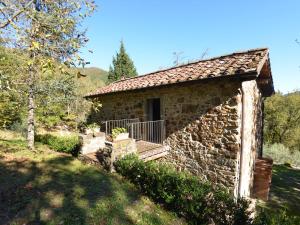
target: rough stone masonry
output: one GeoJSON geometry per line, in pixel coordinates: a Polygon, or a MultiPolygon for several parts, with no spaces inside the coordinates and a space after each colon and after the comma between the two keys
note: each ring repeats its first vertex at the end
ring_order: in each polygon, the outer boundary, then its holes
{"type": "Polygon", "coordinates": [[[203,178],[223,185],[229,188],[233,191],[237,185],[239,168],[239,151],[241,147],[241,81],[225,79],[218,81],[208,81],[191,84],[181,84],[179,89],[176,85],[138,91],[115,93],[112,95],[105,95],[98,99],[103,104],[102,111],[91,113],[90,121],[99,121],[115,119],[134,118],[139,118],[146,121],[147,115],[147,99],[154,98],[161,98],[161,118],[166,121],[166,137],[165,144],[170,146],[170,154],[166,157],[164,161],[174,164],[179,170],[187,170],[203,178]]]}

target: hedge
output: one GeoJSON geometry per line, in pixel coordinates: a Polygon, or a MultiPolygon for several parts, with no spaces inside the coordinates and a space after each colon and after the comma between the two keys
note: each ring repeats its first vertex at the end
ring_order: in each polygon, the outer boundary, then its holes
{"type": "Polygon", "coordinates": [[[254,221],[253,225],[300,225],[300,217],[298,216],[294,216],[288,215],[286,210],[273,211],[264,209],[258,212],[257,211],[257,215],[254,221]]]}
{"type": "Polygon", "coordinates": [[[59,136],[48,134],[45,134],[41,135],[36,135],[35,139],[37,141],[47,145],[52,149],[57,151],[71,154],[77,156],[79,152],[80,142],[78,136],[73,135],[69,136],[59,136]]]}
{"type": "Polygon", "coordinates": [[[239,198],[236,202],[231,193],[220,187],[215,187],[209,183],[201,181],[195,176],[182,172],[178,172],[174,169],[168,166],[153,162],[148,162],[146,163],[140,160],[134,155],[129,155],[118,161],[115,164],[116,171],[138,186],[143,192],[157,202],[161,203],[166,207],[187,219],[192,224],[210,224],[213,222],[219,225],[244,225],[251,224],[250,214],[247,210],[250,204],[245,200],[239,198]]]}

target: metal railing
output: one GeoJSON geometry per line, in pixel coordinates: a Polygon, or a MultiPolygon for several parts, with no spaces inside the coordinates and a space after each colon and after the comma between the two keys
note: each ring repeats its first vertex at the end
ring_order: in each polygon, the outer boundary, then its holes
{"type": "Polygon", "coordinates": [[[102,123],[104,126],[106,135],[107,134],[111,134],[113,129],[118,127],[123,128],[127,128],[125,129],[129,130],[129,125],[132,123],[140,122],[139,121],[138,117],[133,119],[129,119],[113,120],[103,121],[102,123]]]}
{"type": "Polygon", "coordinates": [[[156,120],[158,121],[153,121],[139,122],[131,123],[130,122],[128,132],[129,130],[129,136],[137,140],[141,140],[154,143],[162,144],[165,139],[165,121],[163,120],[156,120]]]}

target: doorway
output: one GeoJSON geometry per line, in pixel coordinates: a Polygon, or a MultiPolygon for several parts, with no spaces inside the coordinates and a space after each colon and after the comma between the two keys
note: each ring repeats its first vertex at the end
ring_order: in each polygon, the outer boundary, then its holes
{"type": "Polygon", "coordinates": [[[147,109],[148,121],[154,121],[161,120],[161,109],[160,98],[154,98],[152,99],[148,99],[147,102],[147,109]]]}

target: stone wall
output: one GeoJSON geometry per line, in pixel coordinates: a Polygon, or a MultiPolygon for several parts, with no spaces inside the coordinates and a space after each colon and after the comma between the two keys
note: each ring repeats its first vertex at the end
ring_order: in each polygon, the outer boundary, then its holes
{"type": "Polygon", "coordinates": [[[255,87],[253,93],[254,101],[254,105],[253,109],[254,113],[252,139],[252,143],[253,163],[253,167],[250,180],[250,196],[252,191],[254,183],[254,175],[257,163],[256,162],[262,156],[263,140],[263,102],[262,95],[256,83],[255,82],[255,87]]]}
{"type": "Polygon", "coordinates": [[[198,83],[176,85],[151,89],[122,93],[118,93],[102,96],[98,99],[103,105],[101,112],[91,114],[90,120],[95,121],[131,118],[139,118],[146,121],[147,115],[147,99],[154,98],[161,98],[161,118],[166,121],[166,139],[165,143],[170,146],[170,153],[165,160],[174,164],[180,170],[186,169],[195,174],[205,179],[222,184],[232,189],[237,186],[239,172],[238,174],[239,153],[241,142],[240,134],[241,130],[240,118],[241,98],[240,88],[241,84],[239,81],[231,80],[222,80],[218,81],[214,80],[198,83]]]}
{"type": "Polygon", "coordinates": [[[265,158],[261,158],[256,160],[255,165],[254,179],[253,186],[253,197],[267,201],[269,196],[269,192],[271,183],[272,175],[272,170],[273,160],[271,159],[265,158]]]}
{"type": "Polygon", "coordinates": [[[102,166],[111,172],[115,172],[114,165],[113,165],[115,161],[129,154],[135,153],[137,152],[136,143],[134,139],[128,138],[130,139],[126,139],[112,142],[106,142],[106,147],[97,152],[97,157],[102,166]]]}
{"type": "Polygon", "coordinates": [[[239,188],[238,192],[240,196],[245,197],[251,197],[251,190],[253,186],[254,172],[255,165],[255,161],[261,148],[262,132],[262,107],[261,109],[262,99],[261,94],[258,88],[255,80],[251,80],[242,82],[242,93],[243,97],[242,102],[243,102],[242,107],[242,144],[240,164],[239,188]]]}
{"type": "Polygon", "coordinates": [[[187,94],[183,89],[181,95],[175,95],[168,99],[169,105],[176,103],[176,107],[177,113],[174,113],[174,109],[170,108],[173,113],[169,114],[167,125],[168,137],[166,143],[171,146],[172,151],[167,160],[174,163],[180,169],[186,169],[195,174],[214,183],[218,183],[230,188],[232,191],[236,185],[238,173],[238,155],[240,148],[240,116],[239,107],[241,100],[239,89],[239,83],[230,82],[223,84],[214,84],[193,89],[187,94]]]}
{"type": "Polygon", "coordinates": [[[254,122],[255,120],[254,127],[254,139],[255,143],[253,147],[256,151],[256,157],[260,157],[262,156],[263,146],[263,105],[263,100],[262,95],[256,84],[255,93],[255,98],[256,98],[254,107],[255,109],[255,115],[254,122]]]}
{"type": "Polygon", "coordinates": [[[83,154],[87,154],[96,152],[100,149],[104,148],[105,146],[105,134],[106,133],[98,132],[94,134],[87,134],[89,135],[81,134],[79,135],[81,146],[80,153],[83,154]]]}

